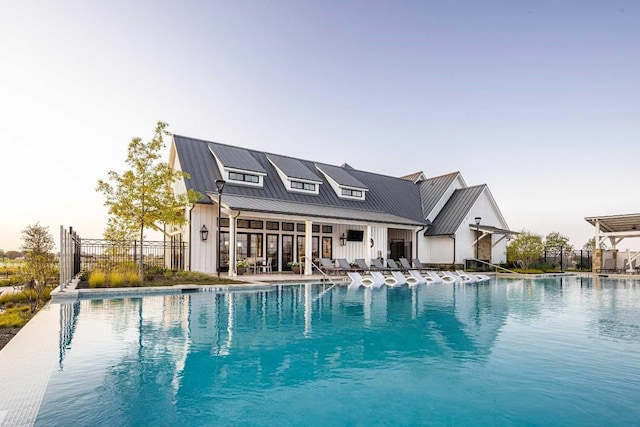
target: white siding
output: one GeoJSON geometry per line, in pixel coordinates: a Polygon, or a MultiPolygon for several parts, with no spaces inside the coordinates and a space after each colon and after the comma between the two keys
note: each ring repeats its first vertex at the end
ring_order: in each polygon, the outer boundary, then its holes
{"type": "Polygon", "coordinates": [[[333,235],[334,239],[333,258],[344,258],[351,262],[359,258],[367,259],[368,258],[378,257],[378,253],[384,256],[387,246],[387,228],[382,226],[371,226],[371,237],[374,242],[374,246],[370,247],[370,242],[366,242],[366,226],[352,225],[333,225],[333,235]],[[362,242],[346,242],[345,246],[340,246],[340,237],[342,234],[347,235],[348,230],[363,230],[365,237],[362,242]]]}
{"type": "Polygon", "coordinates": [[[216,222],[217,209],[217,205],[196,204],[194,208],[191,212],[191,234],[190,238],[191,244],[191,270],[207,273],[216,273],[216,256],[215,249],[217,220],[216,222]],[[206,225],[210,235],[206,241],[201,241],[200,232],[202,225],[206,225]]]}
{"type": "Polygon", "coordinates": [[[428,238],[422,237],[425,249],[419,252],[419,260],[426,263],[447,264],[452,263],[454,254],[454,240],[447,236],[437,236],[428,238]]]}

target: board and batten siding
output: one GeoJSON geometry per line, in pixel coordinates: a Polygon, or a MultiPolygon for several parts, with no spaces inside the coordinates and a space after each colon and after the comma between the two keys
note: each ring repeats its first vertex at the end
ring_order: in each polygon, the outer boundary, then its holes
{"type": "Polygon", "coordinates": [[[196,271],[206,273],[216,273],[216,254],[215,250],[217,223],[217,205],[196,204],[191,212],[191,234],[189,237],[191,251],[190,256],[190,265],[191,271],[196,271]],[[206,241],[201,241],[200,232],[202,225],[206,225],[210,235],[206,241]]]}
{"type": "Polygon", "coordinates": [[[421,246],[421,250],[418,255],[421,261],[426,263],[443,264],[448,264],[452,263],[454,254],[454,240],[447,236],[434,236],[436,237],[422,238],[426,241],[424,246],[421,246]]]}

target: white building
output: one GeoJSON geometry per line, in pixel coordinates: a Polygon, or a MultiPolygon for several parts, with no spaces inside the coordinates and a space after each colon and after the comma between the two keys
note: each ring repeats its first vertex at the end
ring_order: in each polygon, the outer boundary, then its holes
{"type": "MultiPolygon", "coordinates": [[[[505,262],[507,237],[512,234],[487,186],[483,185],[468,187],[459,172],[427,179],[422,172],[398,178],[354,169],[348,165],[337,166],[174,135],[169,160],[171,167],[188,173],[191,177],[175,184],[175,191],[180,193],[193,188],[205,197],[186,210],[187,225],[182,229],[173,231],[173,239],[187,242],[186,264],[189,270],[216,273],[218,257],[221,271],[228,271],[233,277],[236,261],[247,258],[258,258],[270,261],[273,272],[290,270],[289,263],[321,258],[346,258],[349,262],[362,257],[368,264],[372,258],[417,258],[425,264],[461,264],[476,258],[493,263],[505,262]],[[220,255],[216,253],[219,209],[220,213],[220,255]],[[218,192],[216,182],[224,183],[222,194],[218,192]]],[[[310,275],[313,267],[306,262],[304,271],[310,275]]]]}

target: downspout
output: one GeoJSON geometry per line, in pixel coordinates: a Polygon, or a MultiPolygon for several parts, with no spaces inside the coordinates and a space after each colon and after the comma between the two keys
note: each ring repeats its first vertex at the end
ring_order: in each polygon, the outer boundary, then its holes
{"type": "Polygon", "coordinates": [[[453,259],[452,266],[455,271],[456,248],[456,239],[455,234],[453,235],[449,235],[450,238],[453,239],[453,259]]]}

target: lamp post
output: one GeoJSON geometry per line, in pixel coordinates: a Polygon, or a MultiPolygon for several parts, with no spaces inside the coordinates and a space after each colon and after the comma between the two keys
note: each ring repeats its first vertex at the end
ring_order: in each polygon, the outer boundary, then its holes
{"type": "Polygon", "coordinates": [[[481,217],[475,217],[476,229],[476,264],[477,266],[477,261],[479,258],[479,225],[481,221],[481,217]]]}
{"type": "Polygon", "coordinates": [[[220,264],[221,260],[220,251],[220,240],[221,218],[221,196],[226,182],[222,179],[216,179],[215,184],[217,188],[218,194],[218,211],[217,234],[216,245],[217,261],[216,265],[217,269],[217,278],[220,279],[220,264]]]}

